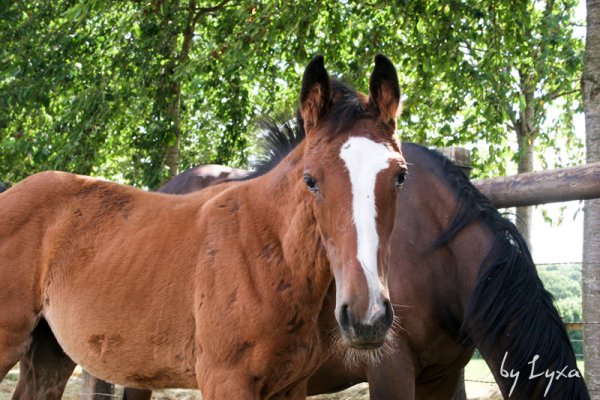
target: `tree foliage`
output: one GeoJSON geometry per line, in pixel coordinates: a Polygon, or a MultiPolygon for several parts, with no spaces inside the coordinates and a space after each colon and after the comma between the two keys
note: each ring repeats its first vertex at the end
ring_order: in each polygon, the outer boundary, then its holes
{"type": "MultiPolygon", "coordinates": [[[[581,264],[552,264],[548,265],[538,265],[537,269],[540,277],[545,287],[552,295],[554,299],[554,303],[558,310],[562,320],[566,323],[580,323],[584,322],[582,308],[582,268],[581,264]]],[[[583,334],[582,330],[573,329],[568,331],[572,346],[578,359],[583,358],[584,349],[583,342],[583,334]]]]}
{"type": "Polygon", "coordinates": [[[579,106],[579,93],[575,91],[581,68],[581,44],[572,34],[574,0],[516,2],[505,0],[490,1],[366,2],[287,1],[151,0],[112,2],[104,0],[0,1],[0,82],[0,172],[6,181],[14,182],[42,169],[57,169],[104,176],[153,189],[178,167],[182,168],[201,163],[220,163],[243,167],[250,151],[256,119],[265,114],[293,114],[302,70],[313,54],[324,54],[329,70],[366,92],[373,56],[380,51],[390,56],[398,67],[405,96],[404,113],[400,120],[401,138],[434,146],[469,144],[473,150],[478,175],[504,174],[507,161],[519,159],[513,136],[528,112],[533,114],[533,131],[541,147],[558,147],[557,134],[568,138],[567,143],[574,144],[570,119],[579,106]],[[562,109],[561,117],[549,124],[548,110],[551,106],[562,109]]]}
{"type": "Polygon", "coordinates": [[[555,303],[564,322],[582,322],[582,307],[581,303],[582,295],[581,264],[560,264],[558,265],[550,265],[538,266],[538,273],[544,284],[546,289],[554,296],[555,303]]]}

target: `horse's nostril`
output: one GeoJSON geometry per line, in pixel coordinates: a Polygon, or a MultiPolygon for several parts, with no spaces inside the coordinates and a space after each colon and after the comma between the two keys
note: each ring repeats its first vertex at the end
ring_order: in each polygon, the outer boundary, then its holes
{"type": "Polygon", "coordinates": [[[339,323],[343,330],[348,330],[352,327],[353,323],[353,319],[351,315],[351,312],[347,304],[343,304],[340,309],[339,323]]]}
{"type": "Polygon", "coordinates": [[[394,316],[393,309],[393,308],[390,301],[386,299],[384,302],[385,313],[383,318],[382,321],[385,329],[387,329],[392,326],[394,316]]]}

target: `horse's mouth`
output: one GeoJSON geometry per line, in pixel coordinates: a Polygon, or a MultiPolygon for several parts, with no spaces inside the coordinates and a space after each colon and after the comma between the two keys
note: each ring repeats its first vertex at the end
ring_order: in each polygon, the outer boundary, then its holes
{"type": "Polygon", "coordinates": [[[342,334],[343,342],[349,347],[356,350],[372,350],[381,348],[385,343],[386,337],[378,338],[361,338],[355,335],[346,335],[342,334]]]}
{"type": "Polygon", "coordinates": [[[345,330],[341,329],[341,336],[344,343],[347,347],[357,350],[375,350],[381,348],[385,344],[389,331],[382,324],[370,325],[357,324],[345,330]]]}
{"type": "Polygon", "coordinates": [[[394,336],[389,333],[385,339],[375,338],[360,338],[356,336],[345,335],[340,332],[332,343],[332,351],[342,359],[347,367],[352,368],[358,365],[376,365],[383,359],[391,354],[394,350],[394,336]]]}
{"type": "Polygon", "coordinates": [[[381,340],[382,341],[378,341],[372,342],[374,341],[362,342],[353,342],[351,341],[347,342],[348,346],[356,350],[372,350],[377,349],[383,346],[385,341],[381,340]]]}

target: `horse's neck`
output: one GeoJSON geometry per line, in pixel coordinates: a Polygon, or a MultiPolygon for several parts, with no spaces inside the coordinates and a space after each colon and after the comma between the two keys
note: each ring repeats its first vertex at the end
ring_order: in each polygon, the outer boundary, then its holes
{"type": "Polygon", "coordinates": [[[451,241],[449,245],[455,258],[458,271],[460,289],[458,290],[458,294],[463,310],[466,310],[469,301],[483,263],[490,251],[494,240],[491,232],[480,219],[477,219],[463,228],[451,241]]]}
{"type": "Polygon", "coordinates": [[[253,212],[257,214],[255,220],[265,225],[261,228],[272,232],[277,238],[282,255],[281,264],[282,272],[288,275],[291,281],[298,285],[297,295],[302,296],[305,301],[316,301],[321,303],[333,278],[321,239],[312,206],[312,199],[302,179],[303,173],[302,153],[303,145],[301,144],[273,170],[262,176],[247,182],[248,186],[248,197],[258,204],[271,204],[272,206],[254,208],[253,212]]]}
{"type": "MultiPolygon", "coordinates": [[[[493,241],[493,235],[482,220],[477,218],[458,232],[449,240],[440,247],[429,252],[425,252],[427,259],[423,262],[436,263],[434,267],[429,269],[431,275],[429,279],[436,282],[445,282],[437,292],[441,297],[440,301],[451,306],[454,320],[460,325],[463,320],[465,311],[474,288],[481,266],[491,249],[493,241]]],[[[458,208],[458,196],[454,189],[431,172],[420,172],[423,180],[415,190],[414,197],[416,201],[421,203],[422,210],[416,218],[421,226],[434,227],[435,234],[425,233],[423,242],[428,248],[450,225],[458,208]]]]}

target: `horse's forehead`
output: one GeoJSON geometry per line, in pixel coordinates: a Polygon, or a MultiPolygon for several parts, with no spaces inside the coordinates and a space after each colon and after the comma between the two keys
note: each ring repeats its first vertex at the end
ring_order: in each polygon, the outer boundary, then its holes
{"type": "Polygon", "coordinates": [[[355,175],[369,175],[376,174],[380,171],[389,167],[392,163],[401,164],[403,160],[402,156],[397,147],[384,142],[380,142],[364,136],[350,136],[341,146],[339,156],[344,162],[349,172],[355,175]]]}

